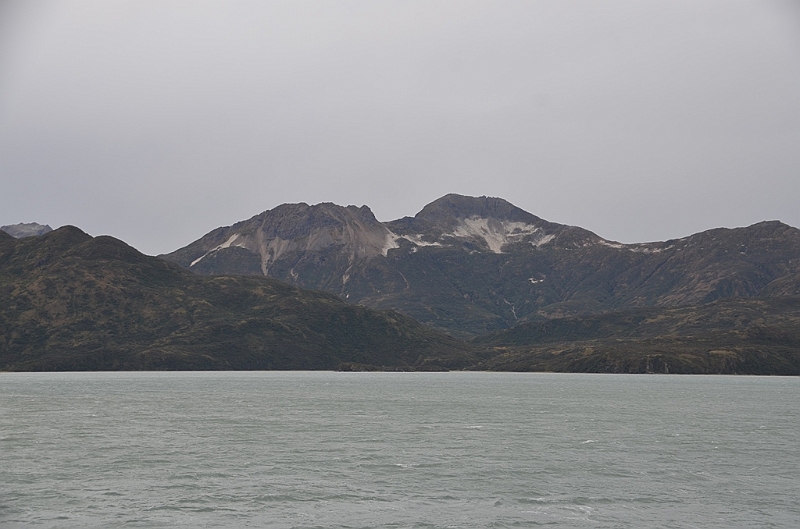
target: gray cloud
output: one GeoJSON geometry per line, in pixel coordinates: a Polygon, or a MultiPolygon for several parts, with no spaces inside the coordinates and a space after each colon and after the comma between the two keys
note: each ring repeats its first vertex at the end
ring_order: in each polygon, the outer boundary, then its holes
{"type": "Polygon", "coordinates": [[[794,2],[672,1],[645,2],[195,2],[5,2],[0,15],[0,224],[28,221],[77,225],[93,234],[110,233],[149,253],[169,252],[219,225],[229,224],[285,202],[368,204],[382,221],[413,214],[426,203],[446,193],[500,196],[547,220],[580,225],[612,239],[628,242],[673,238],[716,226],[738,226],[772,218],[800,227],[800,12],[794,2]]]}

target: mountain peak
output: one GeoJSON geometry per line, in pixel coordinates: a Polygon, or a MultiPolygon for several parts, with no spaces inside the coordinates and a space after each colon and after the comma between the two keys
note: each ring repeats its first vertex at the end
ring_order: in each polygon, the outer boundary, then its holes
{"type": "MultiPolygon", "coordinates": [[[[353,205],[343,206],[328,202],[311,205],[301,203],[283,204],[264,212],[245,223],[255,220],[259,223],[261,231],[268,237],[279,237],[286,240],[308,235],[321,228],[341,228],[346,225],[357,224],[373,228],[380,225],[369,207],[365,206],[358,207],[353,205]]],[[[235,229],[244,223],[238,223],[230,228],[235,229]]]]}
{"type": "Polygon", "coordinates": [[[71,225],[65,225],[49,232],[44,235],[42,240],[47,242],[52,245],[60,247],[69,247],[77,245],[92,239],[92,237],[79,228],[71,225]]]}
{"type": "Polygon", "coordinates": [[[474,197],[455,194],[448,194],[427,205],[414,217],[407,217],[386,224],[397,238],[404,238],[418,245],[437,246],[467,245],[476,251],[489,251],[493,253],[502,253],[506,244],[523,243],[539,246],[550,242],[568,227],[548,222],[517,207],[504,199],[484,196],[474,197]]]}
{"type": "Polygon", "coordinates": [[[461,220],[474,217],[520,222],[535,224],[542,222],[541,219],[515,206],[504,199],[484,196],[476,197],[453,194],[448,194],[426,205],[414,218],[449,228],[456,224],[461,220]]]}
{"type": "MultiPolygon", "coordinates": [[[[272,267],[288,265],[280,271],[295,279],[304,267],[313,268],[321,261],[344,256],[345,268],[358,261],[386,254],[394,245],[387,228],[377,220],[369,207],[350,205],[346,207],[327,202],[313,205],[302,203],[283,204],[242,222],[215,230],[188,246],[170,254],[166,258],[201,273],[212,273],[221,267],[239,274],[279,274],[272,267]]],[[[339,274],[339,283],[347,283],[341,277],[347,274],[339,274]]]]}
{"type": "Polygon", "coordinates": [[[32,223],[20,223],[12,225],[0,226],[0,230],[16,238],[21,238],[35,236],[39,236],[54,230],[48,225],[42,225],[34,222],[32,223]]]}

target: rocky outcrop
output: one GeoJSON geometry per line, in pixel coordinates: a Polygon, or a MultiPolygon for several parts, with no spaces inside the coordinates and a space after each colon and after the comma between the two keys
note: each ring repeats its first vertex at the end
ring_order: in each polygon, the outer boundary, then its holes
{"type": "Polygon", "coordinates": [[[36,223],[19,223],[19,224],[0,226],[0,230],[16,238],[20,238],[36,236],[39,236],[54,230],[48,225],[43,225],[36,223]]]}

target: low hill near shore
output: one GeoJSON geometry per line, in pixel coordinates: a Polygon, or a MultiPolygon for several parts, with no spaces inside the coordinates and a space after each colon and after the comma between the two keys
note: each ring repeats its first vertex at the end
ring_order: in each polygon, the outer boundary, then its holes
{"type": "Polygon", "coordinates": [[[331,294],[304,290],[267,277],[199,276],[158,258],[146,256],[121,241],[107,236],[93,237],[69,225],[37,237],[16,239],[0,231],[0,370],[281,369],[336,369],[341,363],[397,366],[407,369],[438,369],[475,363],[467,345],[393,311],[379,311],[348,304],[331,294]]]}
{"type": "Polygon", "coordinates": [[[476,338],[473,343],[491,349],[495,354],[472,368],[505,371],[551,371],[574,372],[653,373],[800,375],[800,296],[757,299],[726,299],[703,305],[675,307],[646,307],[583,317],[565,318],[522,324],[512,329],[476,338]]]}

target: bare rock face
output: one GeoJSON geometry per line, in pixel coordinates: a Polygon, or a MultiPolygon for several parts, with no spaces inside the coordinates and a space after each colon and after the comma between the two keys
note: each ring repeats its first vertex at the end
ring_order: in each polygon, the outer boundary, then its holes
{"type": "Polygon", "coordinates": [[[385,257],[389,249],[396,247],[388,228],[376,220],[369,208],[352,206],[344,207],[326,203],[311,206],[302,204],[286,204],[229,227],[218,228],[187,247],[162,257],[202,274],[235,274],[272,276],[295,284],[342,293],[347,283],[349,271],[366,263],[374,257],[385,257]]]}
{"type": "Polygon", "coordinates": [[[16,238],[22,238],[26,237],[39,236],[54,230],[48,225],[43,225],[36,223],[20,223],[12,225],[2,226],[1,225],[0,230],[16,238]]]}
{"type": "Polygon", "coordinates": [[[623,244],[607,240],[583,228],[547,222],[499,198],[450,195],[438,199],[413,216],[381,224],[366,206],[285,204],[232,226],[219,228],[184,248],[161,257],[201,274],[267,275],[301,287],[330,291],[351,302],[374,308],[399,310],[425,323],[464,338],[512,327],[520,323],[556,317],[588,315],[632,307],[669,306],[708,303],[718,299],[800,295],[800,230],[772,220],[744,228],[711,230],[677,240],[638,244],[623,244]]]}

